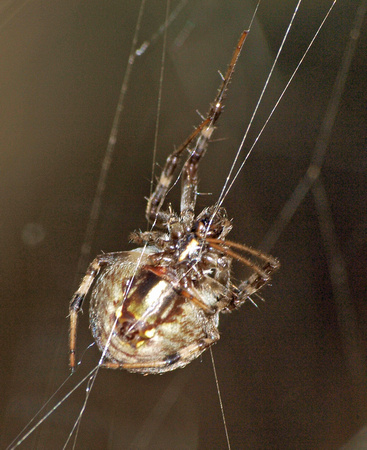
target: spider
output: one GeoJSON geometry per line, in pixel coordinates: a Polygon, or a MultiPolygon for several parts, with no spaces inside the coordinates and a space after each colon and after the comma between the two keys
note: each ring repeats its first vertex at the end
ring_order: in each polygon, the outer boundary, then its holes
{"type": "Polygon", "coordinates": [[[206,208],[195,218],[195,209],[198,181],[198,168],[223,107],[223,101],[237,61],[248,32],[244,31],[241,35],[216,97],[206,117],[181,145],[167,159],[154,191],[148,200],[146,211],[147,220],[161,230],[132,233],[131,240],[140,246],[134,250],[103,254],[96,257],[89,267],[70,303],[70,367],[74,371],[78,312],[97,275],[98,278],[92,291],[90,303],[90,323],[93,336],[104,357],[102,366],[108,368],[123,368],[131,372],[158,374],[184,367],[220,338],[218,327],[220,313],[232,311],[242,305],[254,293],[268,282],[272,273],[280,266],[278,260],[257,250],[224,239],[233,227],[224,208],[217,205],[206,208]],[[180,159],[185,150],[189,150],[189,156],[182,169],[182,185],[180,213],[175,213],[170,206],[167,211],[162,209],[180,159]],[[251,268],[252,275],[237,286],[231,280],[231,266],[234,259],[251,268]]]}

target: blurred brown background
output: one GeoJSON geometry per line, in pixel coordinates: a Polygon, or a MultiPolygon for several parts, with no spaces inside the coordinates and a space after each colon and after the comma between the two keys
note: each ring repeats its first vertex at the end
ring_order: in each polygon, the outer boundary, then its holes
{"type": "MultiPolygon", "coordinates": [[[[136,23],[139,2],[113,1],[4,1],[0,8],[0,107],[1,295],[1,445],[5,448],[68,375],[68,303],[82,273],[75,273],[136,23]]],[[[250,304],[221,319],[222,340],[213,348],[232,448],[239,449],[336,449],[365,424],[367,410],[365,380],[367,226],[366,201],[366,34],[364,28],[352,63],[322,173],[324,185],[331,207],[332,221],[346,266],[350,293],[339,290],[337,304],[330,279],[325,242],[322,238],[313,196],[309,193],[271,251],[283,265],[270,287],[265,288],[256,308],[250,304]]],[[[258,247],[308,166],[358,5],[358,1],[339,2],[224,204],[235,223],[231,239],[258,247]]],[[[122,371],[100,371],[81,422],[76,449],[169,448],[204,449],[227,448],[209,352],[183,370],[160,376],[143,377],[122,371]]],[[[217,70],[224,71],[240,32],[248,26],[255,3],[236,0],[189,1],[169,28],[157,159],[161,165],[169,152],[185,138],[199,120],[195,110],[205,114],[220,82],[217,70]]],[[[90,259],[100,253],[131,248],[127,235],[136,228],[145,229],[144,208],[149,189],[162,44],[159,37],[135,63],[90,259]]],[[[201,192],[214,194],[199,198],[199,208],[216,201],[290,17],[293,5],[276,0],[264,1],[237,68],[219,127],[201,170],[201,192]]],[[[330,2],[304,2],[250,137],[251,142],[306,47],[330,2]]],[[[22,448],[52,449],[63,448],[85,398],[85,383],[27,439],[22,448]]],[[[149,1],[146,6],[139,42],[149,40],[165,19],[165,2],[149,1]]],[[[84,354],[82,365],[50,405],[62,398],[98,361],[99,354],[94,346],[84,354]]],[[[78,353],[80,358],[91,341],[86,304],[79,328],[78,353]]]]}

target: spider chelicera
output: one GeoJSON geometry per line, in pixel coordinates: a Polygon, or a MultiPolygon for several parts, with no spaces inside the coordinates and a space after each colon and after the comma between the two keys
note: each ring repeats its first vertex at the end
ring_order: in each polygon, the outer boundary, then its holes
{"type": "Polygon", "coordinates": [[[157,374],[183,367],[197,357],[220,338],[218,330],[219,314],[238,308],[253,294],[268,282],[272,273],[279,267],[279,262],[274,258],[244,245],[224,240],[232,227],[224,208],[217,205],[206,208],[195,218],[195,209],[198,181],[198,168],[223,107],[223,101],[238,58],[248,32],[244,31],[241,35],[217,95],[206,117],[181,146],[168,156],[156,187],[148,201],[146,212],[147,220],[162,231],[134,232],[131,236],[132,241],[141,246],[133,250],[99,255],[91,263],[78,289],[70,302],[70,368],[75,369],[75,354],[78,313],[87,294],[97,276],[90,300],[90,320],[92,333],[97,344],[104,355],[103,367],[127,369],[132,372],[157,374]],[[182,169],[182,186],[180,215],[171,210],[161,210],[180,159],[186,149],[190,154],[182,169]],[[237,286],[231,282],[231,264],[234,259],[251,268],[252,275],[237,286]]]}

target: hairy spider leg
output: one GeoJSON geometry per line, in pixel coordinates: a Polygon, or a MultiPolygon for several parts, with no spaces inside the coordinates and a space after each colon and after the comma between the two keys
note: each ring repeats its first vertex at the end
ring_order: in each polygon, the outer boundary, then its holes
{"type": "Polygon", "coordinates": [[[216,97],[210,108],[208,115],[203,121],[189,136],[179,148],[169,155],[164,166],[156,187],[149,199],[147,204],[146,215],[147,219],[151,222],[155,221],[159,225],[163,224],[168,221],[170,214],[160,210],[163,205],[166,195],[172,183],[174,174],[183,152],[196,139],[194,150],[190,152],[190,156],[184,166],[183,172],[181,202],[181,217],[184,222],[190,224],[193,220],[196,201],[197,189],[197,172],[199,163],[204,154],[210,138],[214,130],[214,126],[222,111],[223,107],[223,101],[243,45],[248,34],[246,29],[241,35],[233,54],[231,60],[216,97]]]}
{"type": "Polygon", "coordinates": [[[81,309],[86,296],[94,280],[99,273],[102,267],[111,262],[111,255],[116,255],[117,253],[100,255],[95,258],[89,266],[87,271],[78,289],[73,296],[70,302],[69,309],[70,322],[69,339],[69,365],[73,372],[75,368],[75,357],[77,333],[78,317],[78,313],[81,309]]]}
{"type": "Polygon", "coordinates": [[[251,268],[255,273],[249,277],[246,281],[242,282],[238,288],[238,292],[231,306],[233,308],[238,308],[253,294],[267,284],[272,275],[280,266],[280,262],[275,258],[260,251],[239,243],[233,242],[228,240],[224,242],[219,239],[211,238],[206,238],[206,240],[213,248],[218,250],[247,266],[251,268]],[[251,255],[265,262],[262,266],[258,265],[251,260],[225,247],[235,248],[251,255]]]}

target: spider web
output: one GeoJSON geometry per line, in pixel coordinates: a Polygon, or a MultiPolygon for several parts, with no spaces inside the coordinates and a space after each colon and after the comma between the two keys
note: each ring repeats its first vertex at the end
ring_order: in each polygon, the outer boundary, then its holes
{"type": "MultiPolygon", "coordinates": [[[[256,246],[263,241],[282,262],[282,270],[263,294],[267,301],[256,309],[250,306],[221,319],[222,340],[214,350],[232,447],[287,447],[287,443],[339,446],[364,422],[364,362],[359,359],[360,338],[347,332],[363,329],[365,280],[366,217],[361,200],[365,196],[364,113],[365,34],[360,37],[322,168],[322,181],[312,187],[317,207],[309,193],[302,202],[291,201],[294,211],[288,225],[278,237],[271,232],[280,211],[309,167],[317,139],[358,6],[340,2],[274,116],[224,204],[235,224],[230,239],[256,246]]],[[[0,11],[1,39],[6,70],[2,75],[4,107],[3,138],[5,171],[2,209],[10,217],[3,222],[3,236],[9,236],[4,247],[2,321],[4,382],[3,441],[5,447],[67,375],[67,302],[72,290],[75,267],[121,83],[121,77],[136,23],[137,7],[66,1],[52,6],[52,11],[36,2],[7,2],[0,11]]],[[[212,448],[225,441],[208,354],[182,371],[160,377],[141,377],[122,372],[101,371],[86,409],[77,442],[85,448],[157,447],[168,448],[178,442],[191,448],[212,448]]],[[[215,69],[224,70],[236,39],[254,8],[241,2],[196,2],[188,3],[168,28],[168,47],[163,88],[157,159],[161,164],[173,145],[181,143],[196,122],[195,108],[205,113],[219,82],[215,69]]],[[[91,254],[127,248],[128,232],[144,226],[145,197],[149,191],[151,152],[154,134],[161,45],[161,36],[151,38],[163,21],[164,9],[147,8],[141,41],[152,42],[137,61],[127,94],[122,125],[102,204],[91,254]]],[[[265,2],[238,66],[215,138],[226,138],[212,143],[201,168],[200,192],[213,192],[212,196],[200,195],[198,209],[212,203],[222,187],[267,72],[291,13],[282,2],[265,2]]],[[[319,1],[317,5],[304,3],[298,28],[290,39],[255,125],[261,125],[330,3],[319,1]]],[[[26,447],[62,448],[85,399],[85,389],[78,390],[26,441],[26,447]]],[[[91,341],[85,313],[80,325],[78,347],[80,356],[91,341]]],[[[93,348],[84,353],[78,381],[94,366],[98,354],[93,348]]],[[[73,376],[66,386],[67,393],[77,382],[73,376]]],[[[180,4],[172,1],[172,11],[180,4]]]]}

